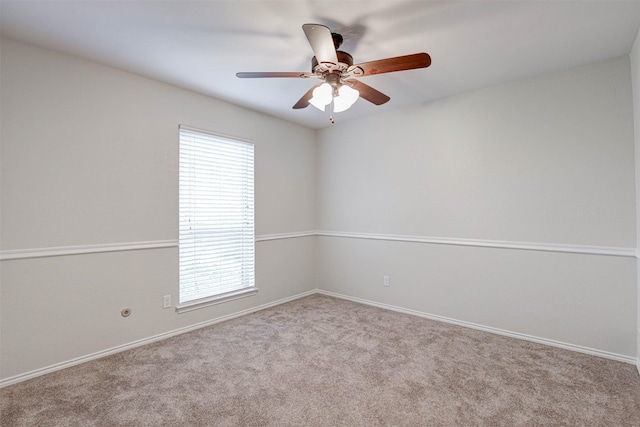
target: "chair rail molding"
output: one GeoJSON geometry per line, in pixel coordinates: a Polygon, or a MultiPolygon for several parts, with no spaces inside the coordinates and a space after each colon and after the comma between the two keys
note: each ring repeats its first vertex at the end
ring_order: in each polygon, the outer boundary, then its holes
{"type": "Polygon", "coordinates": [[[637,257],[640,252],[635,248],[576,245],[549,243],[538,243],[511,241],[504,241],[473,239],[438,237],[384,234],[353,232],[327,231],[316,231],[316,235],[320,236],[329,237],[364,239],[417,243],[495,248],[554,252],[629,257],[637,257]]]}
{"type": "MultiPolygon", "coordinates": [[[[400,242],[477,247],[554,252],[610,256],[629,257],[640,259],[640,249],[635,248],[541,243],[455,238],[354,232],[314,230],[256,235],[255,239],[256,243],[278,240],[303,238],[316,236],[325,237],[389,241],[400,242]]],[[[8,250],[0,250],[0,261],[61,256],[139,250],[172,248],[177,247],[179,243],[177,239],[161,240],[67,246],[8,250]]]]}
{"type": "Polygon", "coordinates": [[[137,250],[160,249],[178,247],[178,240],[153,240],[155,241],[132,242],[112,243],[55,247],[8,250],[0,251],[0,261],[38,258],[101,253],[127,251],[137,250]]]}

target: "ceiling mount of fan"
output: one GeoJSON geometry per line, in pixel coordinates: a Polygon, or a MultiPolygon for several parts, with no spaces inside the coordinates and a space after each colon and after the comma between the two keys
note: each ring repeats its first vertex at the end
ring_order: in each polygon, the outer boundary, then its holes
{"type": "Polygon", "coordinates": [[[321,79],[323,83],[316,84],[292,107],[295,109],[306,108],[310,103],[322,110],[327,104],[331,111],[339,112],[345,110],[360,97],[376,105],[381,105],[391,100],[388,96],[365,84],[355,79],[371,75],[429,67],[432,58],[426,53],[420,53],[367,62],[353,65],[353,58],[349,53],[338,50],[344,40],[340,34],[331,32],[328,27],[318,24],[304,24],[302,28],[312,48],[314,55],[311,66],[311,72],[240,72],[235,75],[240,78],[309,78],[313,77],[321,79]],[[349,97],[349,105],[344,104],[349,97]]]}
{"type": "Polygon", "coordinates": [[[342,44],[344,40],[342,36],[343,35],[337,34],[339,33],[332,32],[331,35],[333,40],[334,46],[334,47],[337,51],[342,44]]]}

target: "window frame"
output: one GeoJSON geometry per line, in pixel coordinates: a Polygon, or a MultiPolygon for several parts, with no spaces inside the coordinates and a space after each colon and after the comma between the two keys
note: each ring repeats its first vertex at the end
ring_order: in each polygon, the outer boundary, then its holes
{"type": "MultiPolygon", "coordinates": [[[[179,303],[176,307],[176,313],[182,313],[254,295],[258,292],[255,282],[255,196],[254,192],[255,182],[255,145],[253,141],[187,126],[179,125],[179,169],[178,178],[179,190],[178,211],[179,283],[179,303]],[[193,153],[186,154],[186,140],[188,133],[204,140],[208,139],[213,143],[219,142],[218,150],[223,144],[246,145],[251,146],[250,155],[245,159],[250,161],[250,170],[243,172],[247,174],[244,178],[250,177],[252,182],[244,184],[241,191],[244,197],[250,196],[250,203],[239,213],[234,213],[234,219],[243,221],[241,237],[231,236],[228,242],[236,242],[241,248],[237,253],[243,256],[242,266],[239,272],[233,274],[241,274],[240,283],[248,281],[250,285],[210,294],[199,298],[182,300],[184,278],[183,273],[183,262],[190,256],[181,254],[186,244],[207,247],[196,242],[197,231],[190,233],[183,233],[183,219],[186,208],[185,203],[196,200],[193,196],[194,191],[187,190],[188,197],[183,196],[181,187],[186,183],[193,188],[194,179],[190,180],[183,178],[186,173],[184,167],[188,165],[192,174],[196,169],[193,153]],[[249,229],[251,233],[251,249],[248,251],[246,233],[249,229]],[[252,256],[246,264],[244,257],[249,255],[252,256]],[[246,274],[247,265],[251,267],[249,276],[246,274]],[[250,216],[250,222],[246,222],[248,213],[250,216]],[[184,237],[191,233],[193,237],[184,237]],[[192,157],[187,161],[188,156],[192,157]]],[[[193,204],[191,204],[187,216],[193,219],[193,204]]],[[[213,229],[218,230],[225,228],[217,224],[213,229]]],[[[211,224],[206,229],[211,230],[211,224]]],[[[213,163],[206,166],[211,168],[213,163]]],[[[206,169],[209,173],[212,169],[206,169]]],[[[199,161],[199,166],[203,163],[199,161]]]]}

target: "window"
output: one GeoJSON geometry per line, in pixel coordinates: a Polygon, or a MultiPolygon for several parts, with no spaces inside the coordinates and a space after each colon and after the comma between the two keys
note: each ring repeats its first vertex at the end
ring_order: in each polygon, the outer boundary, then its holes
{"type": "Polygon", "coordinates": [[[249,295],[256,292],[255,282],[254,187],[254,145],[250,142],[180,126],[179,195],[179,255],[180,299],[179,312],[249,295]]]}

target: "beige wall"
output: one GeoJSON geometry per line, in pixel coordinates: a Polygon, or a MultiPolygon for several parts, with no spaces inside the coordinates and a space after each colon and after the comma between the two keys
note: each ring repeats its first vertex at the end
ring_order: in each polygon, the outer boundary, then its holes
{"type": "MultiPolygon", "coordinates": [[[[637,224],[636,229],[638,237],[636,241],[640,242],[640,173],[638,172],[640,169],[640,79],[640,31],[636,37],[630,56],[631,62],[631,73],[633,92],[634,118],[635,130],[634,136],[635,142],[636,189],[636,206],[637,224]]],[[[637,301],[638,313],[637,336],[637,367],[640,372],[640,263],[639,261],[637,276],[637,301]]],[[[636,258],[640,257],[640,251],[637,251],[636,258]]]]}
{"type": "Polygon", "coordinates": [[[474,324],[621,356],[625,360],[636,359],[636,295],[634,250],[636,241],[634,144],[629,60],[627,56],[464,94],[427,104],[320,130],[318,146],[318,229],[345,235],[319,237],[318,287],[350,296],[474,324]],[[611,256],[606,248],[620,248],[625,256],[611,256]],[[550,246],[555,250],[577,250],[577,254],[540,250],[550,246]],[[391,287],[383,288],[383,275],[390,275],[391,287]],[[585,254],[585,247],[608,255],[585,254]],[[447,244],[428,243],[443,239],[447,244]]]}
{"type": "MultiPolygon", "coordinates": [[[[182,124],[254,140],[255,152],[256,235],[260,236],[312,230],[314,226],[315,134],[312,130],[201,95],[90,62],[3,39],[1,63],[2,253],[20,250],[30,254],[39,249],[114,245],[119,246],[173,242],[177,240],[178,202],[178,125],[182,124]]],[[[162,308],[163,295],[172,295],[174,303],[178,300],[177,247],[1,261],[0,354],[0,378],[6,378],[116,347],[306,292],[314,288],[315,241],[313,237],[257,242],[256,285],[261,291],[255,296],[183,314],[162,308]],[[119,315],[123,307],[131,307],[134,313],[126,320],[119,315]]]]}
{"type": "Polygon", "coordinates": [[[0,68],[1,253],[84,247],[175,242],[177,238],[177,156],[179,123],[249,139],[256,142],[256,233],[258,237],[319,230],[324,236],[257,241],[257,285],[261,291],[255,296],[179,315],[162,307],[162,295],[178,295],[177,247],[7,260],[0,262],[0,381],[51,368],[225,316],[249,310],[317,289],[533,338],[627,360],[638,357],[636,259],[627,254],[636,247],[636,188],[631,79],[638,80],[638,41],[631,59],[624,57],[439,100],[435,102],[316,131],[168,85],[64,55],[3,39],[0,68]],[[122,307],[134,308],[131,318],[119,317],[122,307]],[[382,275],[390,275],[391,287],[382,287],[382,275]],[[350,237],[329,236],[327,232],[339,232],[350,237]]]}

